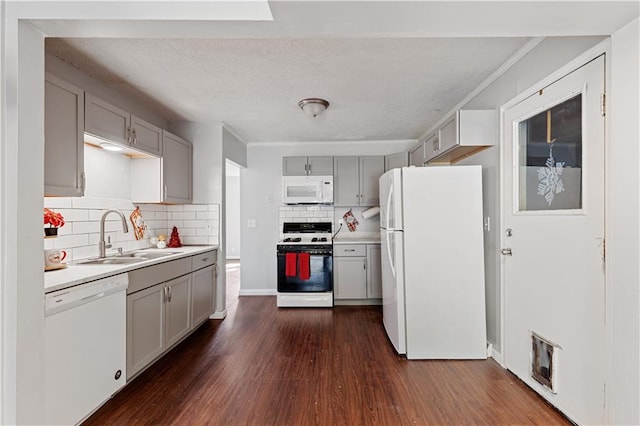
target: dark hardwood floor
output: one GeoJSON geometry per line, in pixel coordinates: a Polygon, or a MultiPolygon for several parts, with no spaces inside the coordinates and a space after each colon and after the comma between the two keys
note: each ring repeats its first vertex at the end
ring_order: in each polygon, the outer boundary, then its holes
{"type": "MultiPolygon", "coordinates": [[[[338,307],[331,309],[277,309],[274,297],[231,297],[226,320],[209,321],[167,355],[143,373],[87,420],[86,425],[118,424],[304,425],[499,424],[570,424],[567,420],[511,374],[493,361],[409,361],[395,354],[383,330],[380,307],[338,307]]],[[[239,273],[239,267],[229,273],[239,273]]]]}

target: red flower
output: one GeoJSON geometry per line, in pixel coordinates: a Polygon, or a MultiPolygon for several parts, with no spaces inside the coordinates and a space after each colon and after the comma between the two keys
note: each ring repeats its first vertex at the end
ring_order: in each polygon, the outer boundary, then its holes
{"type": "Polygon", "coordinates": [[[47,224],[54,228],[58,228],[64,226],[65,222],[63,217],[61,214],[49,209],[44,208],[44,224],[47,224]]]}

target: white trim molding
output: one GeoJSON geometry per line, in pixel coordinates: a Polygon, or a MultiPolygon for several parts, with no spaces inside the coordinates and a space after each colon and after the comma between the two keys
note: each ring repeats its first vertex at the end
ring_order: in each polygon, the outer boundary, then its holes
{"type": "Polygon", "coordinates": [[[274,289],[241,289],[239,292],[239,296],[276,296],[278,292],[274,289]]]}

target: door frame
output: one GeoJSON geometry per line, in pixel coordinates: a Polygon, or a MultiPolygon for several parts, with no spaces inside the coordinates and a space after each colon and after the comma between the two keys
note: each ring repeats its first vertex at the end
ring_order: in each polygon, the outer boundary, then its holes
{"type": "MultiPolygon", "coordinates": [[[[502,352],[505,345],[505,259],[500,253],[500,249],[508,246],[503,231],[506,227],[504,213],[506,208],[503,194],[507,184],[505,180],[505,136],[504,119],[506,111],[521,102],[601,55],[605,53],[605,90],[609,92],[611,85],[611,39],[607,38],[546,77],[523,91],[500,107],[499,122],[500,157],[499,164],[499,237],[496,255],[500,260],[499,280],[500,290],[500,351],[496,360],[502,367],[506,369],[502,352]]],[[[607,284],[609,280],[609,270],[605,267],[605,347],[605,383],[610,383],[613,375],[612,366],[613,353],[612,336],[612,304],[611,289],[607,284]]],[[[604,237],[606,242],[608,235],[608,230],[610,182],[609,147],[610,133],[609,116],[607,113],[604,118],[605,122],[604,161],[604,174],[605,178],[604,191],[604,237]]],[[[610,419],[610,401],[607,397],[605,407],[605,417],[610,419]]],[[[606,111],[610,110],[608,96],[605,97],[606,111]]]]}

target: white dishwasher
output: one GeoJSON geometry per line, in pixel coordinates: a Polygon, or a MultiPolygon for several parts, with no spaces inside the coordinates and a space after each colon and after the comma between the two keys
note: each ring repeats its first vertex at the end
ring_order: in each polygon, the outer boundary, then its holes
{"type": "Polygon", "coordinates": [[[45,294],[45,419],[47,425],[66,425],[79,423],[91,414],[126,383],[126,291],[129,276],[125,273],[45,294]]]}

